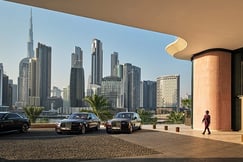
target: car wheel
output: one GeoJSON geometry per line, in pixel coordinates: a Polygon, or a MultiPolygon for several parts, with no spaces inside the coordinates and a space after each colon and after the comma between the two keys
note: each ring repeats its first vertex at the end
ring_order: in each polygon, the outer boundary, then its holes
{"type": "Polygon", "coordinates": [[[27,123],[25,123],[22,125],[21,132],[26,133],[28,131],[29,127],[27,123]]]}
{"type": "Polygon", "coordinates": [[[86,133],[86,129],[85,125],[82,125],[81,130],[81,134],[85,134],[86,133]]]}
{"type": "Polygon", "coordinates": [[[138,129],[139,130],[143,129],[142,128],[142,125],[140,125],[138,129]]]}

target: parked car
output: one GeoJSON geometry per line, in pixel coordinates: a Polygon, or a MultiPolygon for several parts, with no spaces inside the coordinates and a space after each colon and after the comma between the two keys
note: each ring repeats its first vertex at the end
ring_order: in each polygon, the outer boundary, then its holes
{"type": "Polygon", "coordinates": [[[107,121],[105,125],[106,127],[106,131],[107,133],[120,132],[124,132],[131,133],[135,130],[140,130],[142,126],[140,115],[135,112],[118,112],[113,119],[107,121]]]}
{"type": "Polygon", "coordinates": [[[0,112],[0,133],[5,133],[17,131],[26,133],[30,127],[31,124],[29,119],[17,113],[9,112],[0,112]]]}
{"type": "Polygon", "coordinates": [[[59,134],[66,133],[79,133],[84,134],[88,131],[86,130],[93,130],[93,129],[98,131],[99,130],[101,121],[100,120],[94,113],[86,112],[80,112],[78,113],[74,113],[70,115],[67,119],[64,119],[56,123],[55,131],[59,134]]]}

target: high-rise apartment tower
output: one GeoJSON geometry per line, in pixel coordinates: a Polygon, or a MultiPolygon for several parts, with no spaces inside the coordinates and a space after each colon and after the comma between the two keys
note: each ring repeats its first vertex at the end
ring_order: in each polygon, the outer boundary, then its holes
{"type": "Polygon", "coordinates": [[[103,75],[103,55],[102,42],[100,40],[96,39],[94,39],[92,43],[92,47],[91,48],[92,52],[92,56],[91,60],[92,58],[91,67],[91,84],[94,84],[101,85],[101,83],[103,75]]]}

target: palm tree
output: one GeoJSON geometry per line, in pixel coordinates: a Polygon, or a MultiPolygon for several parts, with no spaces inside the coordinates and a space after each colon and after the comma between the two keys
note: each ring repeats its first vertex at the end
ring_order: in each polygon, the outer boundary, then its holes
{"type": "Polygon", "coordinates": [[[38,118],[41,113],[42,112],[44,108],[43,107],[39,107],[35,106],[31,105],[33,106],[28,106],[23,108],[27,116],[33,124],[34,123],[35,123],[37,118],[38,118]]]}
{"type": "Polygon", "coordinates": [[[84,100],[84,101],[88,102],[88,103],[91,107],[92,108],[92,112],[96,114],[102,121],[103,119],[103,121],[108,119],[112,117],[111,113],[109,112],[108,107],[109,106],[108,102],[106,98],[103,97],[105,96],[100,96],[95,94],[95,95],[85,97],[84,100]]]}

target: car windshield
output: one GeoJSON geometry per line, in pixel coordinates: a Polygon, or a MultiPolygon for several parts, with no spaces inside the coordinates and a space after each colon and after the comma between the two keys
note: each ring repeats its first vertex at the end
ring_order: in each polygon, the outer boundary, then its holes
{"type": "Polygon", "coordinates": [[[69,119],[87,119],[88,118],[88,114],[74,114],[70,115],[69,119]]]}
{"type": "Polygon", "coordinates": [[[124,118],[131,119],[133,115],[132,113],[118,113],[116,116],[116,118],[124,118]]]}

